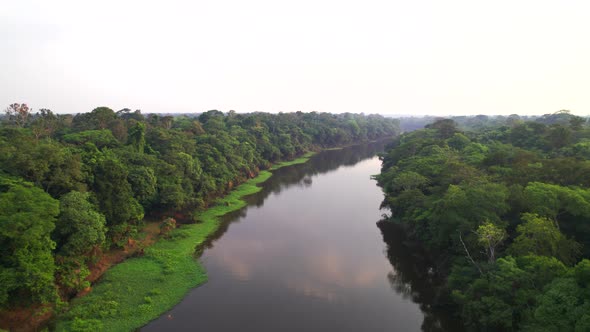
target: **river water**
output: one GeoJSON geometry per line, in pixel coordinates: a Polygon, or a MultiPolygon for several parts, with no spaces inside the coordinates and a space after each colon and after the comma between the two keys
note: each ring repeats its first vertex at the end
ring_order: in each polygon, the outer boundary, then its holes
{"type": "Polygon", "coordinates": [[[384,143],[373,143],[339,150],[325,151],[312,157],[308,163],[281,168],[263,185],[262,191],[247,198],[248,207],[225,217],[223,226],[205,248],[200,259],[208,272],[209,282],[192,290],[180,303],[168,312],[141,329],[142,332],[157,331],[405,331],[440,330],[440,323],[426,310],[429,302],[418,296],[422,292],[411,288],[423,285],[412,278],[416,271],[395,271],[393,266],[417,270],[415,265],[405,263],[412,254],[394,243],[386,244],[380,229],[376,225],[385,211],[379,209],[384,194],[369,176],[380,173],[380,162],[375,153],[382,151],[384,143]]]}

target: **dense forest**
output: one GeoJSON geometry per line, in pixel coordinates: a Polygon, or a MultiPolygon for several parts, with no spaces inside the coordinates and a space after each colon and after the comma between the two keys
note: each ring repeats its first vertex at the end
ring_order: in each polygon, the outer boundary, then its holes
{"type": "MultiPolygon", "coordinates": [[[[566,109],[552,114],[546,114],[541,116],[533,115],[524,115],[512,114],[507,116],[501,115],[490,116],[481,114],[469,116],[450,116],[445,118],[453,120],[462,130],[469,130],[471,131],[498,128],[504,126],[512,126],[524,122],[537,122],[550,125],[557,124],[568,125],[570,117],[562,115],[570,113],[566,109]]],[[[400,127],[403,132],[407,132],[422,129],[427,125],[432,123],[442,118],[439,116],[427,116],[417,117],[397,117],[400,121],[400,127]]]]}
{"type": "MultiPolygon", "coordinates": [[[[13,104],[8,107],[0,125],[0,262],[0,310],[42,304],[61,304],[88,286],[89,269],[107,250],[123,246],[135,236],[144,223],[144,216],[164,216],[175,211],[203,211],[215,199],[280,160],[288,160],[311,151],[393,136],[399,133],[398,121],[377,115],[312,113],[224,113],[213,110],[194,116],[143,115],[140,111],[125,109],[116,112],[106,107],[99,107],[90,112],[75,115],[57,114],[44,108],[35,113],[24,104],[13,104]]],[[[174,225],[162,223],[163,229],[174,225]]]]}
{"type": "Polygon", "coordinates": [[[454,306],[467,330],[484,331],[590,331],[590,193],[590,128],[586,119],[561,111],[525,121],[521,117],[494,118],[438,119],[421,130],[410,131],[397,138],[381,157],[383,162],[381,174],[376,177],[387,195],[383,203],[391,213],[381,225],[394,223],[403,227],[411,239],[419,241],[427,251],[436,265],[433,272],[445,280],[437,289],[437,306],[454,306]]]}

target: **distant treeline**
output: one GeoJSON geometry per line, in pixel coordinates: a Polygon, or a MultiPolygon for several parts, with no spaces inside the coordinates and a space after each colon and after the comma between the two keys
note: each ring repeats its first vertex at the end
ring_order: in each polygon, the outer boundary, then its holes
{"type": "Polygon", "coordinates": [[[447,280],[439,290],[439,305],[445,305],[445,299],[452,299],[468,331],[590,331],[590,204],[590,128],[585,119],[564,111],[528,121],[512,117],[513,121],[463,131],[453,119],[439,119],[422,129],[402,134],[382,157],[383,165],[378,180],[387,195],[384,203],[392,212],[387,221],[404,225],[411,238],[419,240],[428,250],[437,264],[435,271],[447,280]]]}
{"type": "MultiPolygon", "coordinates": [[[[570,119],[569,115],[569,111],[563,110],[551,114],[547,114],[540,116],[522,116],[515,114],[506,116],[500,115],[491,116],[485,115],[463,116],[456,116],[444,117],[456,122],[460,130],[479,130],[487,128],[492,128],[504,126],[512,126],[515,124],[526,122],[536,122],[549,125],[554,124],[558,124],[567,125],[570,119]]],[[[400,128],[405,132],[422,129],[427,125],[432,123],[441,118],[436,116],[410,117],[409,116],[397,117],[400,121],[400,128]]],[[[584,116],[583,121],[587,122],[588,118],[584,116]]]]}
{"type": "Polygon", "coordinates": [[[0,308],[28,305],[65,299],[88,286],[89,263],[96,261],[103,251],[113,246],[122,246],[135,234],[145,214],[157,211],[203,210],[215,199],[277,161],[291,159],[308,151],[351,144],[399,134],[398,121],[377,115],[310,113],[248,113],[209,111],[195,117],[148,115],[126,109],[116,112],[106,107],[98,107],[91,112],[74,115],[56,114],[44,108],[34,113],[25,104],[13,104],[8,107],[0,127],[0,267],[0,308]]]}

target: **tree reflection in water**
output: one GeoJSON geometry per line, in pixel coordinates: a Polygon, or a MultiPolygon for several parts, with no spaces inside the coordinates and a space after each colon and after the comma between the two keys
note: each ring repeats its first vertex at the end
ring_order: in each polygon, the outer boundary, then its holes
{"type": "MultiPolygon", "coordinates": [[[[308,162],[278,169],[273,172],[273,176],[262,184],[263,189],[259,192],[242,198],[251,206],[262,207],[267,197],[273,194],[278,194],[283,190],[292,186],[308,187],[312,185],[312,180],[313,176],[330,172],[342,167],[353,166],[361,161],[372,158],[378,153],[384,151],[385,146],[391,142],[391,138],[336,150],[327,150],[312,156],[308,162]]],[[[205,249],[211,249],[216,240],[222,237],[232,223],[241,221],[247,214],[248,209],[244,208],[227,214],[220,218],[223,222],[217,231],[211,235],[195,254],[198,258],[205,249]]]]}
{"type": "Polygon", "coordinates": [[[459,318],[452,315],[454,304],[448,299],[448,294],[439,295],[437,291],[444,283],[435,266],[419,243],[408,239],[404,230],[400,225],[382,219],[377,224],[382,233],[384,241],[387,245],[386,255],[393,267],[394,271],[390,272],[387,276],[393,290],[401,294],[419,305],[424,314],[424,320],[421,329],[426,332],[453,331],[464,331],[459,318]]]}

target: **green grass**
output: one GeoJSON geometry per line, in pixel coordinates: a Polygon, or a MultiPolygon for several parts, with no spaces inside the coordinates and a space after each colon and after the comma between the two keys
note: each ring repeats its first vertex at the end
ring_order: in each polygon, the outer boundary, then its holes
{"type": "MultiPolygon", "coordinates": [[[[109,269],[88,295],[72,301],[68,312],[58,317],[55,331],[133,331],[159,316],[181,301],[189,290],[207,281],[207,274],[202,266],[195,258],[194,253],[220,225],[219,217],[225,214],[243,208],[247,203],[240,198],[262,190],[257,184],[265,181],[273,174],[269,171],[261,171],[258,176],[237,187],[226,196],[217,200],[213,206],[197,216],[198,224],[185,225],[172,231],[169,238],[163,238],[145,250],[145,256],[129,259],[109,269]]],[[[308,153],[304,157],[274,165],[271,170],[287,166],[306,162],[313,153],[308,153]]]]}
{"type": "Polygon", "coordinates": [[[281,162],[274,165],[270,168],[271,171],[287,166],[289,166],[297,164],[301,164],[307,162],[311,156],[315,154],[315,152],[309,152],[304,155],[303,156],[293,160],[281,162]]]}

